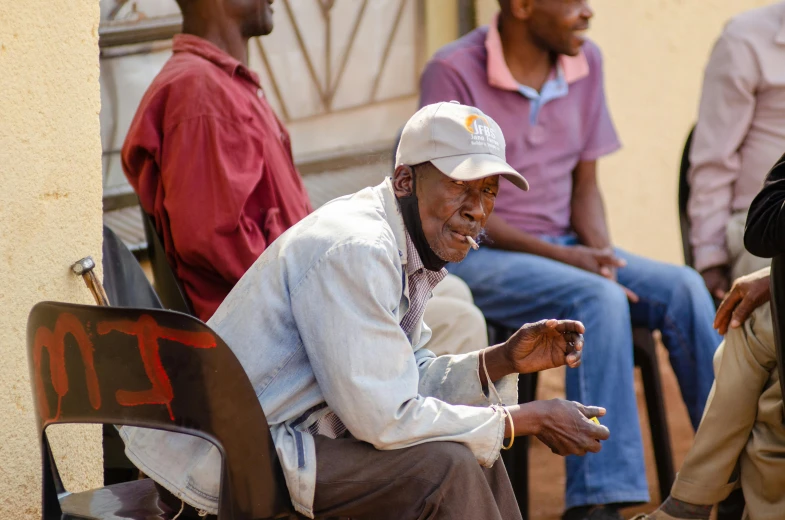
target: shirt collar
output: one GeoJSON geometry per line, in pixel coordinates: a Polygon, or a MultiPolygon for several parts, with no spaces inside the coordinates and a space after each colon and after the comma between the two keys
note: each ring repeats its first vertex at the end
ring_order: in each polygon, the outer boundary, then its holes
{"type": "Polygon", "coordinates": [[[386,220],[390,226],[394,236],[401,260],[402,265],[407,265],[408,259],[405,227],[402,215],[397,200],[395,196],[391,178],[387,177],[382,183],[375,188],[380,195],[386,216],[386,220]]]}
{"type": "Polygon", "coordinates": [[[543,104],[550,100],[565,96],[568,92],[568,85],[561,67],[557,67],[557,69],[551,73],[539,92],[529,86],[518,84],[518,91],[530,100],[540,100],[543,104]]]}
{"type": "Polygon", "coordinates": [[[424,264],[407,230],[405,232],[406,246],[408,262],[406,265],[406,272],[408,276],[424,269],[424,264]]]}
{"type": "MultiPolygon", "coordinates": [[[[498,12],[488,27],[485,43],[487,54],[487,74],[489,85],[504,90],[519,91],[519,85],[512,75],[505,61],[501,39],[498,27],[499,15],[498,12]]],[[[557,63],[557,71],[562,74],[567,84],[573,83],[589,75],[589,64],[582,49],[577,56],[559,55],[557,63]]]]}
{"type": "Polygon", "coordinates": [[[226,72],[231,78],[239,73],[254,83],[257,87],[261,87],[258,75],[249,69],[236,59],[205,39],[189,34],[178,34],[173,37],[173,52],[187,52],[198,56],[209,61],[226,72]]]}

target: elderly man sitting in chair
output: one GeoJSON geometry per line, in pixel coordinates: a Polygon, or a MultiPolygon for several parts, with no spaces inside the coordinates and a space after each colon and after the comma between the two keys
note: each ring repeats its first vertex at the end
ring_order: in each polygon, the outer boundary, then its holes
{"type": "MultiPolygon", "coordinates": [[[[468,354],[436,356],[425,348],[431,333],[421,316],[433,288],[445,275],[444,264],[461,261],[480,232],[493,208],[501,175],[523,190],[528,182],[505,162],[505,141],[497,124],[477,109],[455,103],[439,103],[421,108],[404,127],[394,175],[379,185],[330,202],[288,230],[266,250],[234,288],[209,322],[234,351],[254,386],[268,420],[295,510],[307,516],[348,516],[359,519],[513,519],[522,518],[503,465],[497,462],[499,450],[512,444],[516,435],[535,435],[559,455],[597,453],[610,431],[589,419],[605,414],[603,409],[562,400],[516,404],[517,375],[567,365],[575,368],[581,361],[584,328],[580,322],[548,320],[522,326],[507,342],[468,354]],[[469,132],[469,122],[476,122],[484,128],[482,132],[469,132]]],[[[183,500],[183,518],[216,512],[221,459],[217,449],[204,440],[158,431],[123,428],[126,451],[132,461],[159,484],[163,498],[183,500]]]]}

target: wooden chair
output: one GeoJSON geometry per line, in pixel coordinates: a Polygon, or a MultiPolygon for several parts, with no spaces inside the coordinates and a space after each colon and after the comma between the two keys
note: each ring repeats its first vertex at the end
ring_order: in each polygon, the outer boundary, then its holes
{"type": "Polygon", "coordinates": [[[198,436],[216,445],[223,457],[218,519],[223,520],[252,520],[276,518],[290,514],[290,502],[266,419],[253,389],[241,365],[221,338],[202,322],[184,314],[163,310],[89,306],[42,301],[33,308],[28,319],[27,338],[30,373],[42,459],[43,495],[43,516],[44,520],[87,518],[159,519],[170,518],[174,514],[159,499],[152,481],[148,479],[127,482],[81,493],[65,493],[45,431],[49,425],[67,423],[97,423],[152,428],[198,436]]]}

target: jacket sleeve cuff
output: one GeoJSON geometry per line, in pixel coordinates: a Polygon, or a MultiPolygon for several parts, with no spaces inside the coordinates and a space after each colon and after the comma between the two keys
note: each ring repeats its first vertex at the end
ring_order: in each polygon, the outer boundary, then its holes
{"type": "Polygon", "coordinates": [[[491,408],[494,412],[496,417],[498,417],[498,427],[496,433],[496,438],[489,454],[482,459],[478,459],[481,465],[488,468],[492,467],[499,457],[501,448],[503,447],[505,429],[507,420],[505,411],[499,406],[491,406],[491,408]]]}
{"type": "Polygon", "coordinates": [[[415,354],[418,361],[420,376],[419,390],[422,395],[434,397],[449,403],[473,406],[486,406],[495,404],[512,405],[518,403],[518,374],[509,374],[490,384],[485,388],[481,385],[480,372],[480,350],[466,354],[435,356],[425,349],[421,349],[415,354]],[[498,392],[501,402],[495,397],[498,392]]]}
{"type": "Polygon", "coordinates": [[[500,404],[506,406],[518,404],[518,374],[514,373],[503,377],[495,382],[489,382],[488,394],[491,394],[487,396],[491,404],[500,404]],[[502,402],[498,403],[494,393],[491,387],[495,388],[502,400],[502,402]]]}
{"type": "Polygon", "coordinates": [[[415,353],[418,361],[420,376],[419,390],[422,395],[434,397],[450,404],[476,406],[487,406],[491,404],[484,392],[478,375],[479,359],[479,352],[473,352],[466,354],[435,356],[426,349],[421,349],[415,353]]]}

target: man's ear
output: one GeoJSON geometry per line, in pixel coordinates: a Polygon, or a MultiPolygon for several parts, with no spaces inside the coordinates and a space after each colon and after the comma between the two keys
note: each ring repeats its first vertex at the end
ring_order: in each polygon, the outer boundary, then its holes
{"type": "Polygon", "coordinates": [[[412,168],[408,165],[399,165],[396,169],[393,175],[392,182],[395,195],[398,198],[412,195],[413,178],[414,172],[412,168]]]}
{"type": "Polygon", "coordinates": [[[512,17],[518,20],[525,20],[530,17],[534,8],[535,0],[508,0],[509,4],[509,12],[512,17]]]}

